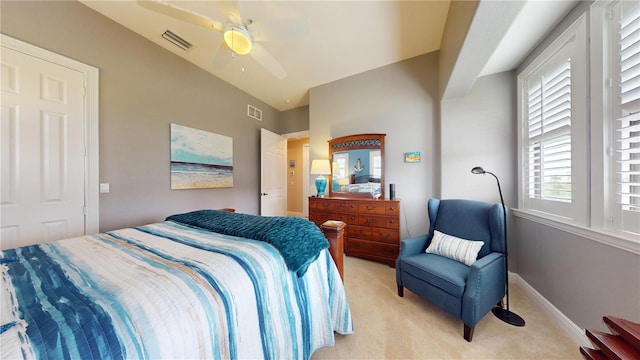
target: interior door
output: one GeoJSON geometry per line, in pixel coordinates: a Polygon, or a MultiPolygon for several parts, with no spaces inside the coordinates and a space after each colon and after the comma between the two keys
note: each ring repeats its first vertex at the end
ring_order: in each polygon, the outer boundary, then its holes
{"type": "Polygon", "coordinates": [[[287,138],[271,132],[265,129],[261,129],[261,215],[266,216],[286,216],[286,168],[287,138]]]}
{"type": "Polygon", "coordinates": [[[84,125],[84,78],[81,72],[2,46],[1,109],[1,140],[0,227],[0,248],[5,249],[85,234],[85,164],[84,125]]]}

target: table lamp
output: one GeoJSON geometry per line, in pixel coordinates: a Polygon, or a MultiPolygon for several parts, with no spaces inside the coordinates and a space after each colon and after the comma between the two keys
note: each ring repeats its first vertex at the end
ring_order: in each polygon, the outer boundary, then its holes
{"type": "Polygon", "coordinates": [[[317,192],[317,197],[325,197],[325,191],[327,184],[327,179],[324,175],[331,175],[331,166],[329,160],[324,159],[322,160],[313,160],[311,168],[311,174],[318,175],[315,181],[317,192]]]}

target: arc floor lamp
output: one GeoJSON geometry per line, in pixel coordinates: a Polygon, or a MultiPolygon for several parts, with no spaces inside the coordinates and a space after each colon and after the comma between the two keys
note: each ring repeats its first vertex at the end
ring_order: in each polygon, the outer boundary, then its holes
{"type": "Polygon", "coordinates": [[[507,215],[500,184],[497,176],[489,171],[485,171],[482,167],[475,167],[470,171],[474,174],[491,174],[496,180],[498,187],[501,203],[502,204],[505,227],[505,269],[506,303],[506,309],[497,306],[492,309],[493,314],[502,321],[512,325],[521,327],[525,325],[525,320],[515,313],[510,311],[509,306],[509,294],[508,271],[508,259],[507,236],[507,215]]]}

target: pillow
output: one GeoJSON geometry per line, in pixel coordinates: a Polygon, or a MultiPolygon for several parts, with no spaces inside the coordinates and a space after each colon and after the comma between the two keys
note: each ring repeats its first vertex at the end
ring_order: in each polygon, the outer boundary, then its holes
{"type": "Polygon", "coordinates": [[[484,243],[483,241],[474,241],[468,240],[445,234],[435,230],[433,238],[429,246],[425,251],[427,253],[431,253],[446,257],[463,263],[468,266],[471,266],[476,260],[479,252],[484,243]]]}

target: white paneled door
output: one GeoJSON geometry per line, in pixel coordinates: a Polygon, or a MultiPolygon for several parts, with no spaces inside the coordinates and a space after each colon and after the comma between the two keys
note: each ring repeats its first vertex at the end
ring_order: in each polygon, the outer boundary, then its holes
{"type": "Polygon", "coordinates": [[[263,128],[261,131],[261,215],[266,216],[286,216],[286,170],[287,138],[271,132],[263,128]]]}
{"type": "Polygon", "coordinates": [[[84,98],[85,94],[83,73],[9,48],[3,47],[1,73],[1,126],[0,165],[1,169],[0,248],[5,249],[85,234],[85,191],[84,98]]]}

